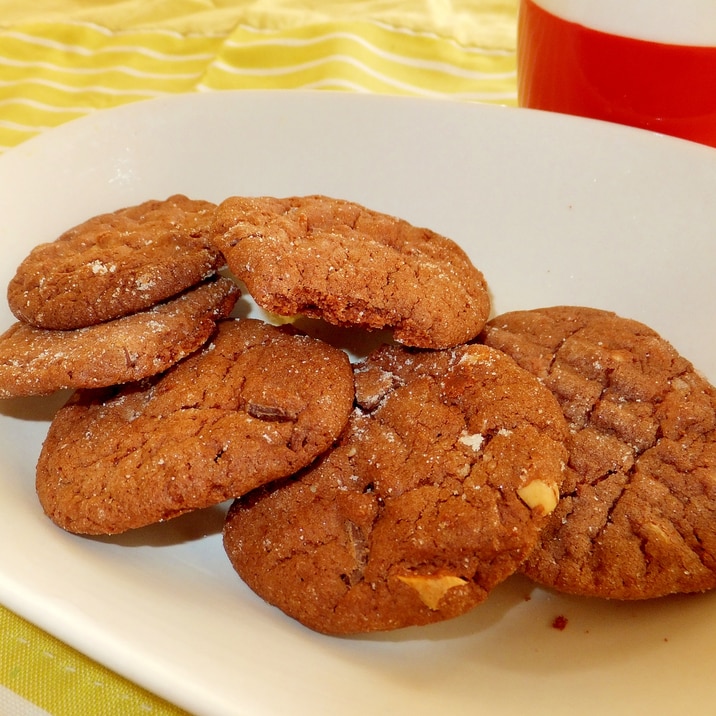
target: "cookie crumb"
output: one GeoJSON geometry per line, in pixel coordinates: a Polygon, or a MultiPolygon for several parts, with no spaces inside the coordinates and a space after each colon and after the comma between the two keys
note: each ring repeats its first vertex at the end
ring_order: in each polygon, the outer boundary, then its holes
{"type": "Polygon", "coordinates": [[[557,630],[562,631],[567,627],[568,623],[568,618],[563,615],[559,615],[554,618],[552,624],[552,628],[557,630]]]}

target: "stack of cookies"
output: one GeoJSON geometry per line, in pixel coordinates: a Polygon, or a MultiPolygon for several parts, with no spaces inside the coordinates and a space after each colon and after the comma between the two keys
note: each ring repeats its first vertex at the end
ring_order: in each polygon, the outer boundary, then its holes
{"type": "Polygon", "coordinates": [[[229,197],[218,205],[178,195],[92,218],[31,252],[9,284],[8,301],[18,321],[0,339],[0,397],[38,395],[70,387],[74,392],[51,422],[37,465],[36,490],[45,513],[62,528],[78,534],[115,534],[228,501],[223,546],[237,573],[258,595],[310,628],[329,634],[352,634],[431,623],[458,616],[485,600],[495,587],[519,569],[540,584],[571,594],[635,600],[716,587],[716,391],[662,338],[642,324],[594,308],[558,307],[515,312],[489,320],[491,303],[486,279],[451,239],[353,203],[326,197],[229,197]],[[288,319],[299,314],[354,331],[389,329],[393,338],[353,364],[343,349],[297,331],[288,319]],[[287,320],[280,326],[236,316],[241,284],[260,307],[287,320]]]}
{"type": "Polygon", "coordinates": [[[93,218],[61,235],[56,241],[35,247],[17,270],[7,289],[10,309],[19,320],[2,337],[0,344],[0,397],[45,394],[64,388],[78,389],[104,387],[138,380],[161,372],[202,346],[213,332],[217,321],[229,315],[240,293],[234,282],[216,276],[224,262],[221,253],[210,244],[210,232],[215,206],[211,203],[174,196],[163,202],[155,201],[93,218]]]}

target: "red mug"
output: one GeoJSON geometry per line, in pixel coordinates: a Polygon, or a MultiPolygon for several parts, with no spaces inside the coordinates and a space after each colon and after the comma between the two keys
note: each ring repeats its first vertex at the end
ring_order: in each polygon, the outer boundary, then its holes
{"type": "Polygon", "coordinates": [[[518,99],[521,106],[584,116],[630,125],[680,137],[716,147],[716,0],[520,0],[518,24],[518,99]]]}

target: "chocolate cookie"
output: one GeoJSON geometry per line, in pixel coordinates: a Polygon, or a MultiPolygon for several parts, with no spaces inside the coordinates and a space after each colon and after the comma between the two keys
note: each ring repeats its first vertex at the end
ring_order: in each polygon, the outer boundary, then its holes
{"type": "Polygon", "coordinates": [[[36,328],[21,322],[14,323],[0,338],[0,398],[47,394],[63,388],[96,388],[134,381],[162,372],[203,345],[213,333],[217,321],[228,316],[241,292],[231,279],[222,278],[207,281],[173,299],[132,315],[80,329],[62,331],[36,328]]]}
{"type": "Polygon", "coordinates": [[[623,599],[641,599],[682,592],[694,592],[716,587],[716,391],[672,346],[649,327],[605,311],[576,307],[558,307],[506,314],[491,321],[484,334],[485,343],[510,353],[521,365],[535,374],[557,397],[570,426],[569,448],[570,458],[562,498],[524,567],[525,573],[540,583],[574,594],[623,599]]]}
{"type": "Polygon", "coordinates": [[[402,347],[381,348],[355,369],[357,406],[338,446],[302,474],[256,491],[233,503],[225,523],[224,545],[237,572],[259,596],[312,629],[333,634],[368,632],[436,622],[462,614],[484,600],[492,589],[516,569],[531,550],[549,513],[556,506],[564,461],[566,425],[553,395],[503,353],[478,345],[436,352],[412,352],[402,347]]]}
{"type": "Polygon", "coordinates": [[[148,201],[139,205],[94,217],[67,231],[54,241],[36,246],[20,265],[8,287],[8,302],[13,313],[19,320],[41,328],[66,330],[88,326],[140,311],[179,293],[215,272],[225,262],[220,252],[209,244],[209,229],[213,220],[215,205],[206,201],[192,200],[182,195],[175,195],[163,201],[148,201]]]}
{"type": "Polygon", "coordinates": [[[214,226],[215,240],[235,275],[244,282],[259,306],[280,315],[301,314],[340,326],[357,326],[369,329],[393,328],[396,340],[412,347],[443,348],[460,344],[478,335],[488,317],[491,305],[484,278],[456,243],[427,229],[418,228],[400,219],[373,211],[357,204],[323,196],[280,198],[231,197],[219,205],[214,226]]]}
{"type": "Polygon", "coordinates": [[[161,521],[235,497],[268,481],[289,475],[309,463],[332,444],[347,422],[353,403],[354,390],[351,366],[344,352],[285,328],[278,328],[249,319],[221,322],[210,344],[160,376],[118,389],[77,392],[53,419],[38,462],[36,485],[41,504],[50,518],[67,531],[90,534],[111,534],[161,521]]]}

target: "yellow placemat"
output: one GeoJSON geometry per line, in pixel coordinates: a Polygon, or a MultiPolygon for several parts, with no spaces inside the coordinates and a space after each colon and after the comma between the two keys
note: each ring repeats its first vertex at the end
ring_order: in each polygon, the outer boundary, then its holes
{"type": "MultiPolygon", "coordinates": [[[[517,0],[416,0],[409,2],[338,0],[297,2],[288,0],[106,0],[89,3],[85,0],[0,0],[0,153],[41,132],[96,110],[171,93],[247,88],[306,88],[455,98],[461,100],[516,104],[515,43],[517,0]]],[[[0,606],[0,715],[5,716],[75,716],[81,714],[178,716],[184,712],[118,676],[0,606]]]]}
{"type": "Polygon", "coordinates": [[[41,716],[42,712],[57,716],[183,716],[185,712],[120,677],[6,609],[0,607],[0,715],[5,716],[41,716]]]}
{"type": "Polygon", "coordinates": [[[454,39],[462,44],[486,48],[513,49],[515,40],[514,20],[518,3],[514,0],[98,0],[91,2],[84,0],[1,0],[0,27],[11,27],[22,23],[43,20],[52,22],[70,20],[95,23],[114,31],[133,29],[169,29],[184,34],[207,33],[226,34],[239,24],[264,29],[284,29],[335,20],[351,22],[366,19],[418,32],[427,32],[454,39]]]}
{"type": "Polygon", "coordinates": [[[170,93],[247,88],[319,88],[350,91],[452,97],[458,99],[515,104],[515,39],[516,0],[457,2],[303,2],[207,2],[203,0],[130,0],[91,4],[77,0],[0,1],[0,152],[38,133],[92,111],[170,93]]]}

